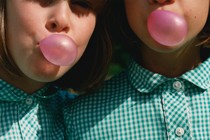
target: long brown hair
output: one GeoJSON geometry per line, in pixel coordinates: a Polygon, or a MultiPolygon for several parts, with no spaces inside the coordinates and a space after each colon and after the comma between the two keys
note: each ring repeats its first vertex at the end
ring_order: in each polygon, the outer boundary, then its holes
{"type": "MultiPolygon", "coordinates": [[[[54,85],[63,88],[71,88],[78,91],[91,90],[97,87],[102,83],[106,76],[108,69],[109,62],[111,58],[111,42],[108,34],[107,27],[107,17],[106,12],[107,0],[85,0],[90,2],[92,10],[96,13],[97,17],[96,27],[95,28],[93,34],[83,55],[76,65],[63,76],[59,79],[51,83],[54,85]]],[[[21,73],[10,56],[7,50],[6,43],[6,5],[6,0],[0,0],[0,57],[0,63],[9,73],[17,76],[21,76],[21,73]]],[[[83,0],[78,0],[81,1],[83,0]]]]}

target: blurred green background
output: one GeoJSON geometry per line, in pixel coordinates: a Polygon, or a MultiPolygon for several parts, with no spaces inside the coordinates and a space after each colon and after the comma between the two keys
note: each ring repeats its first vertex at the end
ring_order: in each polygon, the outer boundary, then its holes
{"type": "Polygon", "coordinates": [[[124,70],[128,63],[130,56],[129,58],[129,54],[126,50],[124,45],[123,47],[123,45],[118,43],[119,44],[115,43],[113,46],[113,49],[112,60],[109,68],[108,77],[112,77],[113,75],[117,74],[123,70],[124,70]]]}
{"type": "MultiPolygon", "coordinates": [[[[130,59],[129,47],[127,41],[127,33],[126,33],[126,37],[125,35],[124,26],[128,27],[127,26],[126,22],[124,22],[120,20],[118,20],[119,18],[117,12],[114,12],[114,14],[111,14],[112,15],[108,16],[109,24],[109,28],[110,38],[112,42],[113,47],[112,48],[112,60],[109,68],[108,77],[118,74],[120,72],[125,69],[125,68],[128,64],[128,62],[130,59]],[[115,13],[117,14],[116,16],[115,13]]],[[[126,32],[127,32],[127,29],[126,27],[126,32]]]]}

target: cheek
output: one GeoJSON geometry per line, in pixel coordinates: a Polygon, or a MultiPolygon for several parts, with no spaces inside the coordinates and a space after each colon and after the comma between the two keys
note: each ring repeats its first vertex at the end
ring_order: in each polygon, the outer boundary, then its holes
{"type": "Polygon", "coordinates": [[[189,36],[193,38],[202,30],[206,23],[208,16],[208,8],[206,7],[202,7],[204,8],[196,11],[190,11],[192,10],[187,11],[187,12],[189,16],[186,17],[187,21],[188,21],[189,35],[189,36]]]}
{"type": "Polygon", "coordinates": [[[149,46],[152,45],[149,43],[154,42],[150,37],[150,36],[147,29],[147,17],[148,13],[144,12],[147,10],[144,11],[139,9],[128,8],[127,12],[126,10],[127,20],[129,25],[131,29],[138,38],[140,40],[144,43],[149,46]]]}
{"type": "Polygon", "coordinates": [[[83,22],[79,25],[78,26],[78,30],[77,28],[76,33],[78,33],[78,38],[80,43],[81,41],[81,44],[87,44],[92,35],[95,28],[96,22],[96,21],[95,17],[91,17],[90,19],[84,20],[84,22],[83,22]]]}
{"type": "Polygon", "coordinates": [[[88,44],[90,39],[93,34],[95,28],[96,20],[94,16],[92,18],[88,19],[84,22],[80,23],[82,24],[76,24],[78,25],[76,29],[75,30],[74,38],[78,46],[78,56],[77,60],[79,60],[79,59],[83,54],[88,44]]]}
{"type": "Polygon", "coordinates": [[[130,1],[129,0],[125,1],[125,3],[126,15],[128,23],[133,32],[140,38],[144,35],[147,34],[147,18],[149,11],[148,13],[148,9],[147,5],[140,1],[137,1],[137,0],[133,2],[134,1],[130,1]]]}

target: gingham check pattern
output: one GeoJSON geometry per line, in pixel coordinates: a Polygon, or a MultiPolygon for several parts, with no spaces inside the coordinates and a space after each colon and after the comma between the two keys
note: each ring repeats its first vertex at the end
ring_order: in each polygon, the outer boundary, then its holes
{"type": "Polygon", "coordinates": [[[64,140],[64,129],[62,112],[62,108],[67,98],[67,92],[60,90],[55,90],[54,93],[50,92],[54,95],[48,96],[50,95],[44,95],[48,92],[48,87],[39,90],[32,95],[28,95],[22,91],[10,85],[2,80],[0,80],[0,140],[64,140]]]}
{"type": "Polygon", "coordinates": [[[188,72],[177,78],[168,78],[152,72],[148,71],[132,61],[128,69],[117,76],[106,82],[105,86],[94,94],[81,96],[70,106],[65,109],[65,119],[67,127],[67,132],[69,140],[149,140],[210,140],[210,58],[195,69],[188,72]]]}

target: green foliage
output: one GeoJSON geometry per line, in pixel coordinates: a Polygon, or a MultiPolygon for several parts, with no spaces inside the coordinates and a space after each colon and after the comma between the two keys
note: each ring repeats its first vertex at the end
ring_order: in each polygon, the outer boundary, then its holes
{"type": "Polygon", "coordinates": [[[110,77],[122,71],[123,70],[124,70],[128,63],[130,56],[129,58],[129,54],[127,50],[126,52],[125,46],[124,46],[120,44],[114,44],[113,47],[113,52],[112,59],[109,69],[108,77],[110,77]]]}

